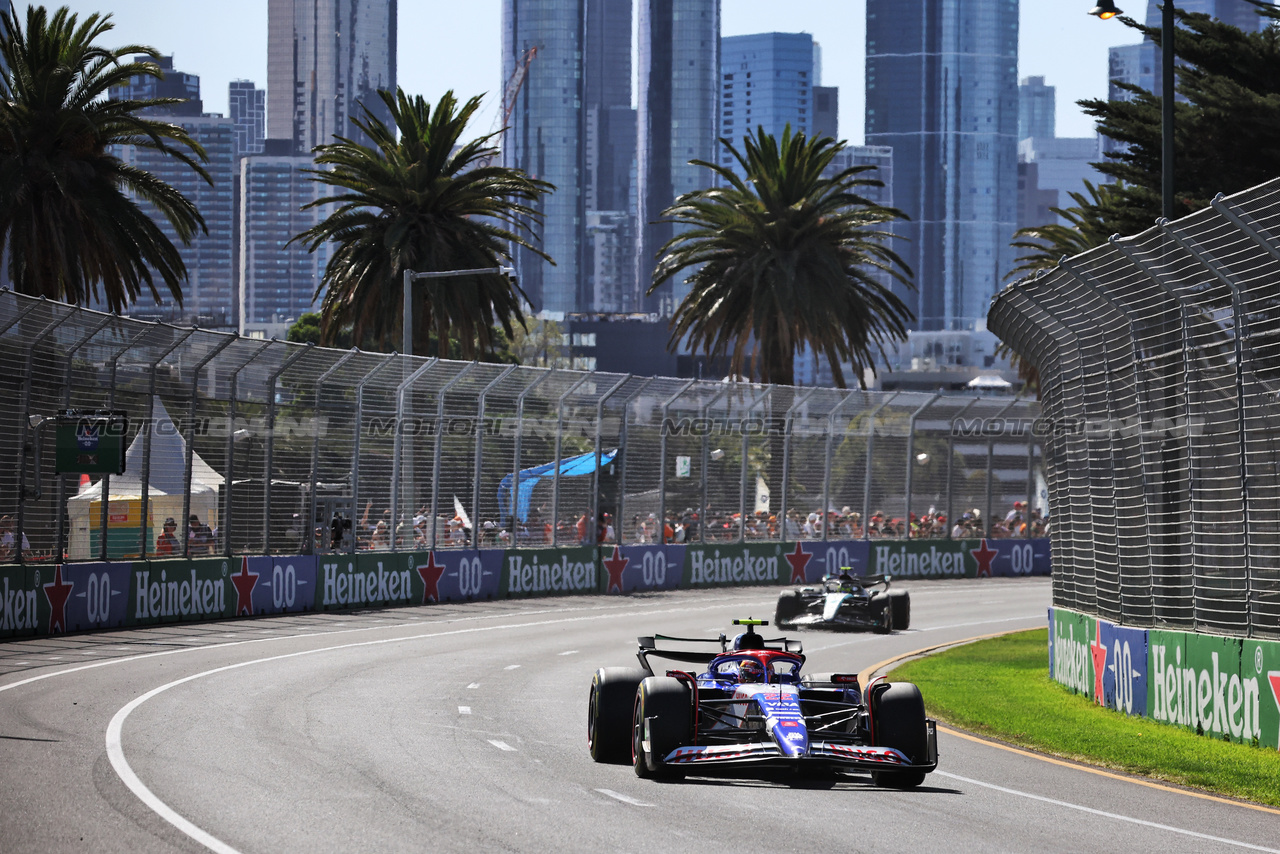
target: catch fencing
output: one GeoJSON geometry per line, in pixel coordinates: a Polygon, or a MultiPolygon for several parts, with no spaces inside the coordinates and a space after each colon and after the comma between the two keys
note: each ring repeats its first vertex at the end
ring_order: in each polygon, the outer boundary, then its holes
{"type": "Polygon", "coordinates": [[[1053,271],[1012,284],[995,298],[988,326],[1039,370],[1045,418],[1056,605],[1132,626],[1165,627],[1249,637],[1280,637],[1280,180],[1225,198],[1220,196],[1200,212],[1064,260],[1053,271]]]}
{"type": "Polygon", "coordinates": [[[834,540],[864,537],[1042,536],[1045,493],[1034,401],[1012,398],[800,388],[535,368],[328,349],[138,321],[0,291],[0,382],[11,405],[0,412],[1,561],[102,560],[178,556],[571,546],[601,543],[834,540]],[[55,473],[54,416],[63,411],[126,412],[128,460],[124,474],[93,479],[55,473]],[[164,522],[173,518],[172,542],[166,539],[164,522]]]}

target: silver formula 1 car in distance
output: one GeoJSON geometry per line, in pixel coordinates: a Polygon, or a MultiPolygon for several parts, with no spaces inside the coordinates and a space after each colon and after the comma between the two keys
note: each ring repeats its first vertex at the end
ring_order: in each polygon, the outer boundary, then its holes
{"type": "Polygon", "coordinates": [[[733,622],[748,628],[730,643],[723,633],[717,638],[639,637],[639,667],[602,667],[593,675],[588,710],[588,747],[593,760],[604,763],[630,763],[641,778],[677,779],[689,774],[712,774],[718,769],[781,768],[804,774],[870,773],[875,786],[898,788],[918,787],[937,765],[936,723],[928,718],[917,686],[876,677],[864,689],[855,673],[802,674],[805,657],[799,640],[763,637],[754,630],[768,621],[748,619],[733,622]],[[654,669],[651,658],[685,663],[691,670],[654,669]]]}
{"type": "Polygon", "coordinates": [[[857,577],[850,574],[847,568],[842,568],[841,574],[825,576],[820,586],[809,586],[781,592],[775,614],[775,625],[781,628],[825,628],[849,630],[872,630],[883,633],[910,628],[910,600],[908,590],[890,590],[890,575],[857,577]]]}

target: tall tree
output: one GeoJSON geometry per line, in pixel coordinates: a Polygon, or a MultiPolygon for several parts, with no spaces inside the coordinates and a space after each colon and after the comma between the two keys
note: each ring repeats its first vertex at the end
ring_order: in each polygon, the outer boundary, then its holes
{"type": "Polygon", "coordinates": [[[806,344],[827,358],[838,386],[846,386],[841,362],[849,362],[860,382],[886,340],[905,340],[911,311],[892,291],[890,279],[912,287],[906,263],[885,244],[891,235],[883,225],[905,214],[874,204],[855,192],[860,187],[882,185],[876,180],[856,177],[873,167],[855,166],[828,178],[822,174],[844,145],[826,137],[810,139],[787,128],[779,140],[760,128],[755,137],[744,137],[745,154],[722,138],[746,177],[715,163],[691,161],[712,171],[721,186],[684,194],[663,213],[683,229],[663,247],[649,293],[671,276],[689,268],[691,290],[672,317],[672,348],[687,335],[690,345],[713,356],[730,356],[733,373],[743,376],[747,354],[752,348],[752,373],[766,383],[793,384],[796,349],[806,344]]]}
{"type": "MultiPolygon", "coordinates": [[[[1280,176],[1280,21],[1280,10],[1266,4],[1254,4],[1273,24],[1262,32],[1246,32],[1203,14],[1175,11],[1179,24],[1175,37],[1177,92],[1187,100],[1175,103],[1175,215],[1180,217],[1205,206],[1219,192],[1231,194],[1280,176]]],[[[1117,205],[1092,212],[1103,232],[1131,235],[1150,227],[1161,211],[1162,144],[1161,99],[1135,86],[1120,84],[1134,97],[1127,101],[1085,100],[1078,102],[1086,113],[1097,118],[1099,132],[1125,145],[1122,151],[1110,154],[1096,168],[1123,183],[1116,189],[1117,205]]],[[[1162,32],[1123,16],[1121,22],[1162,44],[1162,32]]]]}
{"type": "MultiPolygon", "coordinates": [[[[402,333],[402,271],[428,272],[488,268],[510,260],[511,244],[523,245],[550,261],[525,235],[542,219],[533,204],[555,187],[515,169],[486,165],[497,153],[490,135],[462,144],[461,139],[481,100],[476,96],[460,107],[450,90],[433,107],[421,97],[379,92],[392,117],[394,127],[389,127],[366,108],[353,123],[373,144],[368,146],[340,136],[334,144],[318,146],[313,180],[337,191],[308,206],[337,205],[323,221],[294,238],[314,251],[328,240],[332,250],[316,298],[322,294],[322,330],[327,342],[349,327],[356,341],[374,340],[391,349],[402,333]]],[[[433,337],[439,357],[448,357],[450,337],[460,342],[464,359],[495,351],[495,324],[510,338],[513,320],[523,323],[520,287],[499,273],[424,280],[425,300],[416,300],[413,321],[414,351],[424,352],[433,337]]]]}
{"type": "Polygon", "coordinates": [[[206,160],[203,149],[179,126],[139,114],[145,108],[181,103],[175,98],[109,100],[107,90],[136,76],[163,77],[157,63],[125,59],[130,56],[157,56],[155,49],[135,44],[109,50],[95,43],[114,27],[109,16],[90,15],[82,22],[64,6],[50,16],[44,6],[28,7],[25,24],[15,10],[0,18],[0,55],[8,71],[0,77],[0,257],[8,252],[8,275],[17,291],[82,304],[103,297],[110,311],[125,311],[146,289],[160,302],[155,275],[180,306],[187,272],[180,252],[134,199],[146,200],[169,221],[184,245],[206,224],[193,203],[154,175],[124,163],[112,153],[112,146],[127,145],[159,151],[182,161],[212,184],[198,160],[206,160]]]}

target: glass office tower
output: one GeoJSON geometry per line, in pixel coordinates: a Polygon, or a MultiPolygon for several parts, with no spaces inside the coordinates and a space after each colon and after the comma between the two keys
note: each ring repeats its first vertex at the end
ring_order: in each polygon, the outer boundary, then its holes
{"type": "Polygon", "coordinates": [[[1018,100],[1017,75],[1018,0],[867,0],[865,141],[869,144],[893,147],[895,202],[911,219],[894,228],[910,240],[897,246],[913,271],[917,290],[900,294],[914,310],[920,330],[961,330],[984,326],[990,300],[1015,262],[1010,243],[1017,219],[1017,162],[1018,100]]]}
{"type": "MultiPolygon", "coordinates": [[[[693,158],[712,161],[717,157],[720,6],[719,0],[639,0],[639,60],[637,168],[637,285],[642,294],[650,285],[658,251],[674,233],[673,223],[661,222],[663,212],[681,194],[711,186],[715,176],[706,168],[690,165],[693,158]]],[[[669,315],[689,291],[682,281],[668,280],[642,302],[646,310],[669,315]]]]}
{"type": "Polygon", "coordinates": [[[390,114],[376,94],[377,89],[396,90],[397,0],[268,0],[268,138],[292,140],[296,153],[306,153],[318,145],[331,143],[335,134],[350,138],[356,133],[349,119],[361,116],[361,102],[383,121],[390,122],[390,114]]]}
{"type": "MultiPolygon", "coordinates": [[[[722,136],[730,140],[740,153],[744,152],[743,137],[755,136],[759,128],[779,139],[788,125],[794,133],[810,134],[814,115],[813,90],[815,75],[815,46],[811,35],[806,33],[763,33],[722,38],[721,45],[720,123],[722,136]]],[[[726,148],[717,152],[719,164],[742,174],[741,168],[726,148]]]]}
{"type": "Polygon", "coordinates": [[[526,249],[516,253],[516,267],[520,283],[538,311],[571,312],[587,302],[583,263],[586,214],[584,187],[586,163],[584,52],[586,0],[503,0],[502,35],[503,80],[511,81],[530,49],[536,48],[536,56],[530,60],[502,139],[503,164],[555,185],[556,190],[537,201],[544,223],[535,227],[536,243],[556,262],[553,266],[526,249]]]}

